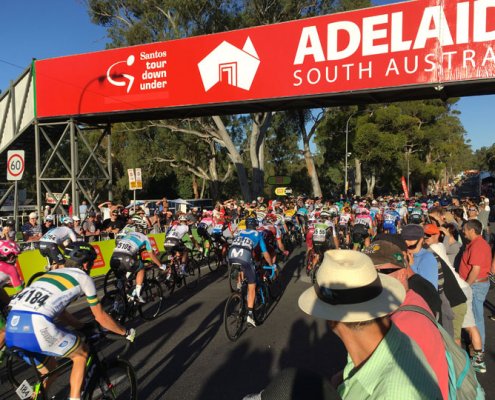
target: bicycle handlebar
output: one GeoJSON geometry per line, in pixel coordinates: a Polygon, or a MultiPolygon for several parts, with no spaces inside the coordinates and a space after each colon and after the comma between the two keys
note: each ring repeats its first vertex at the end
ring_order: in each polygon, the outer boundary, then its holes
{"type": "Polygon", "coordinates": [[[267,265],[263,266],[262,268],[265,270],[270,270],[271,272],[269,278],[272,279],[274,278],[276,269],[277,269],[276,265],[274,264],[273,266],[267,265]]]}

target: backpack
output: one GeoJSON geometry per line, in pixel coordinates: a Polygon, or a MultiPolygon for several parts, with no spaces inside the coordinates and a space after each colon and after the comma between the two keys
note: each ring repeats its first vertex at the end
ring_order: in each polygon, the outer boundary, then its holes
{"type": "Polygon", "coordinates": [[[485,400],[485,394],[483,389],[477,380],[476,373],[471,365],[471,361],[466,351],[456,344],[453,339],[434,318],[428,311],[418,306],[410,305],[400,306],[397,311],[411,311],[419,313],[428,318],[439,330],[443,339],[448,367],[449,385],[449,400],[485,400]]]}

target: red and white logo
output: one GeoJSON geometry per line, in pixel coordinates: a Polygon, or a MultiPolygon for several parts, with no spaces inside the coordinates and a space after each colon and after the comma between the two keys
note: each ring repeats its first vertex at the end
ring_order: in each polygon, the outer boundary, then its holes
{"type": "Polygon", "coordinates": [[[130,67],[134,64],[135,60],[135,55],[131,55],[125,60],[116,62],[110,66],[107,70],[107,78],[110,84],[121,87],[127,87],[127,94],[130,91],[135,79],[134,76],[124,73],[116,73],[115,67],[120,64],[124,64],[130,67]]]}
{"type": "Polygon", "coordinates": [[[259,66],[260,62],[259,58],[250,38],[248,37],[242,49],[240,49],[226,41],[224,41],[197,64],[200,72],[203,84],[206,92],[218,83],[226,81],[230,85],[249,91],[259,66]]]}

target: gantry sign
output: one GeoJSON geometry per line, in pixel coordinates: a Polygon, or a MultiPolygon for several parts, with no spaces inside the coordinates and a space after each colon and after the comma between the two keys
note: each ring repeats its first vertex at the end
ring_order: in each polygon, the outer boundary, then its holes
{"type": "Polygon", "coordinates": [[[40,164],[40,141],[44,138],[53,152],[49,159],[61,158],[69,175],[52,179],[68,179],[64,192],[71,186],[75,207],[78,203],[78,193],[90,196],[83,183],[99,178],[92,176],[82,178],[89,161],[81,167],[78,160],[78,143],[84,143],[110,189],[112,181],[110,158],[110,124],[117,121],[249,112],[260,110],[338,105],[486,94],[495,93],[495,0],[460,1],[446,0],[419,0],[209,35],[37,61],[33,64],[34,85],[21,85],[17,95],[0,95],[0,151],[4,152],[30,126],[35,125],[38,204],[40,208],[42,187],[49,191],[44,175],[50,169],[40,164]],[[107,165],[101,163],[81,134],[85,123],[101,128],[102,134],[99,144],[107,137],[107,165]],[[66,154],[60,155],[63,135],[70,138],[70,164],[66,154]],[[49,137],[57,123],[67,124],[57,138],[49,137]],[[27,117],[14,115],[21,109],[31,114],[27,117]]]}
{"type": "Polygon", "coordinates": [[[431,92],[468,81],[474,83],[495,77],[495,0],[461,1],[426,0],[402,3],[228,32],[46,60],[36,61],[37,107],[38,118],[132,112],[147,110],[179,109],[196,109],[196,114],[204,114],[215,107],[236,104],[246,108],[250,104],[274,101],[283,102],[305,98],[322,98],[357,92],[369,93],[400,88],[401,91],[428,88],[431,92]]]}

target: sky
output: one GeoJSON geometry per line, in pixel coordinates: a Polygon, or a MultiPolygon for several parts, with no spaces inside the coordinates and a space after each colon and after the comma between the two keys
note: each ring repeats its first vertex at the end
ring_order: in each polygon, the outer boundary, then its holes
{"type": "MultiPolygon", "coordinates": [[[[82,0],[1,0],[0,8],[0,91],[4,91],[8,88],[11,81],[15,81],[30,64],[33,58],[40,59],[104,50],[107,39],[105,29],[91,23],[86,7],[82,0]]],[[[495,143],[495,129],[492,116],[494,112],[495,100],[495,95],[465,97],[458,102],[457,109],[461,112],[460,118],[467,133],[466,137],[471,141],[472,148],[476,150],[484,146],[488,147],[495,143]]],[[[381,0],[381,2],[392,2],[388,0],[381,0]]]]}

